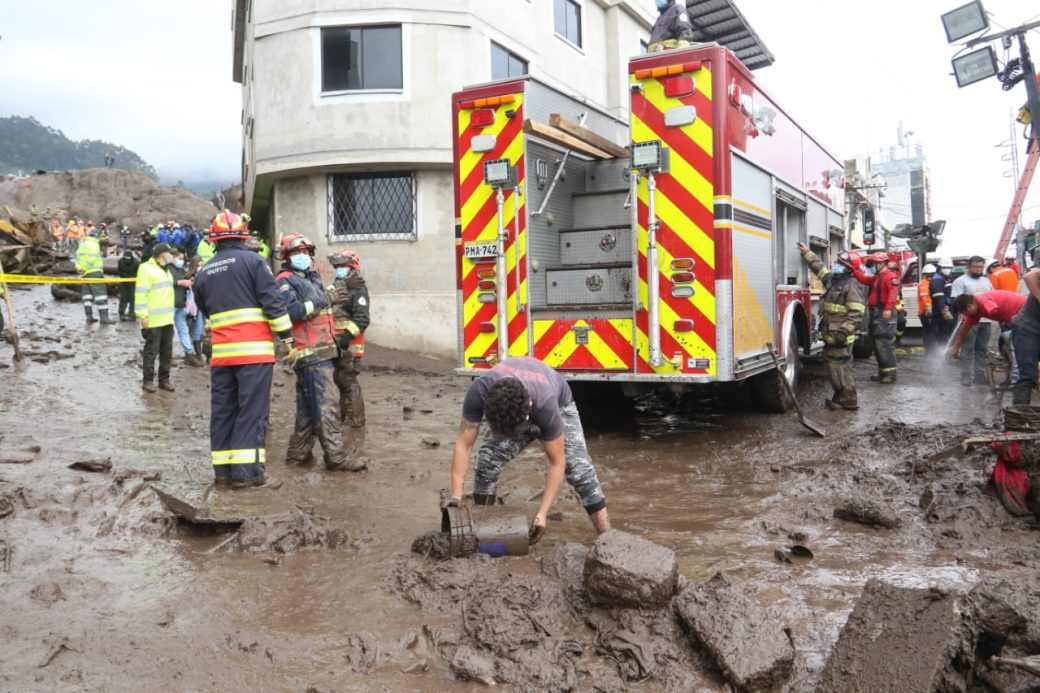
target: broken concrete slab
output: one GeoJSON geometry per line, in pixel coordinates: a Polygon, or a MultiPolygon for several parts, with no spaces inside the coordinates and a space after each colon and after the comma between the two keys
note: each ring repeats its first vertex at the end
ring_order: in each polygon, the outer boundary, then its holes
{"type": "Polygon", "coordinates": [[[675,592],[678,573],[677,561],[674,552],[664,547],[623,531],[610,529],[598,537],[584,563],[584,574],[585,586],[591,601],[596,604],[623,607],[655,608],[667,604],[675,592]]]}
{"type": "Polygon", "coordinates": [[[794,656],[794,652],[790,637],[783,625],[775,620],[746,593],[742,585],[731,581],[722,573],[718,573],[706,583],[690,585],[673,600],[673,606],[682,621],[697,640],[711,655],[727,680],[739,689],[767,689],[779,686],[790,674],[794,656]]]}
{"type": "Polygon", "coordinates": [[[464,679],[475,681],[490,686],[495,685],[495,667],[492,661],[479,653],[471,647],[464,645],[458,647],[449,664],[454,673],[464,679]]]}
{"type": "Polygon", "coordinates": [[[852,522],[891,529],[900,526],[901,522],[894,509],[882,502],[861,498],[850,498],[842,506],[834,509],[833,517],[852,522]]]}
{"type": "Polygon", "coordinates": [[[867,582],[862,595],[841,632],[832,654],[824,668],[818,686],[818,691],[853,690],[896,690],[908,692],[964,691],[974,660],[975,625],[972,616],[973,610],[966,602],[964,595],[932,589],[898,587],[873,578],[867,582]]]}
{"type": "Polygon", "coordinates": [[[249,519],[270,517],[291,519],[295,506],[271,489],[259,488],[236,490],[219,490],[211,486],[161,484],[152,484],[151,487],[170,511],[192,524],[241,524],[249,519]]]}

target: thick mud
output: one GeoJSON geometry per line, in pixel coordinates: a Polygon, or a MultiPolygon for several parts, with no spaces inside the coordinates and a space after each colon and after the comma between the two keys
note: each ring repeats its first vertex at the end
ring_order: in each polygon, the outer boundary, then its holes
{"type": "MultiPolygon", "coordinates": [[[[560,496],[546,536],[526,557],[438,560],[438,539],[412,540],[440,527],[439,490],[445,485],[465,382],[452,374],[450,364],[373,348],[362,377],[370,428],[349,433],[347,442],[370,460],[369,471],[349,475],[283,466],[284,452],[292,424],[293,380],[277,369],[267,459],[290,515],[201,531],[176,518],[150,489],[153,483],[206,486],[212,477],[207,444],[209,395],[207,370],[176,364],[173,393],[140,393],[140,336],[133,323],[85,327],[80,306],[53,301],[47,287],[11,291],[23,348],[41,355],[13,364],[10,345],[0,344],[0,442],[0,689],[139,689],[390,690],[477,690],[493,680],[509,690],[663,690],[724,690],[727,673],[669,606],[646,609],[592,605],[582,575],[595,536],[581,507],[567,490],[560,496]]],[[[982,679],[1029,687],[1040,683],[1028,674],[987,662],[992,653],[1013,658],[1040,652],[1040,588],[1034,519],[1010,516],[984,489],[994,457],[982,450],[924,465],[923,460],[968,434],[995,430],[999,405],[987,391],[960,387],[958,373],[919,355],[904,357],[897,387],[870,384],[873,363],[858,363],[861,410],[854,414],[826,410],[821,366],[808,365],[801,391],[806,414],[832,432],[825,440],[811,437],[792,415],[758,415],[733,407],[734,393],[699,391],[693,396],[643,396],[633,406],[591,387],[578,392],[588,440],[615,527],[669,549],[677,559],[679,593],[720,573],[789,633],[794,659],[778,688],[797,691],[814,689],[868,580],[901,587],[968,594],[979,582],[992,583],[1024,627],[991,626],[966,676],[979,691],[982,679]],[[852,522],[833,516],[836,508],[880,509],[886,522],[852,522]]],[[[532,447],[507,467],[499,484],[505,502],[533,516],[545,474],[543,455],[532,447]]]]}

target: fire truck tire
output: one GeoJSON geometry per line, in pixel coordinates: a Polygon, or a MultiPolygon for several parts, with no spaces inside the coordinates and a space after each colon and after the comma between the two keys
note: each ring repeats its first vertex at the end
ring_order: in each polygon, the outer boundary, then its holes
{"type": "Polygon", "coordinates": [[[873,338],[869,333],[859,335],[852,348],[852,354],[855,359],[864,359],[869,358],[873,353],[874,349],[873,338]]]}
{"type": "MultiPolygon", "coordinates": [[[[773,413],[784,413],[793,407],[793,403],[782,380],[785,376],[783,371],[773,369],[752,377],[750,382],[753,404],[756,410],[773,413]]],[[[791,381],[792,389],[797,389],[801,367],[801,362],[798,356],[799,345],[796,331],[791,328],[786,353],[793,356],[793,368],[791,372],[791,381]]]]}

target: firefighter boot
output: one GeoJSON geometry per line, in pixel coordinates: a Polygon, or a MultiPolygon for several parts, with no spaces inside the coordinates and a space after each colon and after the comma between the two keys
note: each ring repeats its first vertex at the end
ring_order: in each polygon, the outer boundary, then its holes
{"type": "Polygon", "coordinates": [[[85,305],[84,307],[86,318],[86,323],[95,323],[99,321],[93,316],[93,309],[91,305],[85,305]]]}
{"type": "Polygon", "coordinates": [[[1031,389],[1028,385],[1024,386],[1017,383],[1012,389],[1012,405],[1029,405],[1031,400],[1031,389]]]}
{"type": "Polygon", "coordinates": [[[112,320],[109,315],[109,310],[106,308],[100,308],[99,311],[100,320],[100,324],[105,325],[110,325],[115,324],[116,321],[112,320]]]}

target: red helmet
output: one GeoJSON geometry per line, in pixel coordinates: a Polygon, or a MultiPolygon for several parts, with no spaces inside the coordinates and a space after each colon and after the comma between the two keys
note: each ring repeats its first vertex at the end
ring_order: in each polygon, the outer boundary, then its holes
{"type": "Polygon", "coordinates": [[[862,265],[863,262],[861,256],[855,252],[844,251],[838,254],[838,262],[853,270],[859,269],[862,265]]]}
{"type": "Polygon", "coordinates": [[[868,258],[876,263],[887,263],[889,259],[888,255],[884,252],[879,251],[871,254],[868,258]]]}
{"type": "Polygon", "coordinates": [[[291,253],[301,248],[305,248],[312,257],[315,255],[315,245],[300,233],[291,233],[283,238],[280,248],[279,256],[282,261],[287,261],[291,253]]]}
{"type": "Polygon", "coordinates": [[[359,256],[353,249],[345,248],[329,255],[328,259],[331,265],[336,266],[345,265],[353,270],[360,270],[361,266],[361,261],[359,256]]]}
{"type": "Polygon", "coordinates": [[[214,218],[211,223],[208,237],[211,242],[229,239],[238,239],[242,240],[249,239],[246,223],[240,216],[225,209],[214,218]]]}

